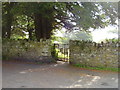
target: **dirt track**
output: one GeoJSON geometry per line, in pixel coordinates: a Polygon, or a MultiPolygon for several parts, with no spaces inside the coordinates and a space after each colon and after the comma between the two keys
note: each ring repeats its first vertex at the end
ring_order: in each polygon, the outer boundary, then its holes
{"type": "Polygon", "coordinates": [[[3,64],[2,83],[2,87],[5,88],[118,88],[118,73],[114,72],[90,70],[84,69],[79,68],[75,67],[72,66],[67,63],[61,62],[59,62],[56,64],[43,65],[31,63],[32,64],[21,62],[12,62],[4,61],[3,64]]]}

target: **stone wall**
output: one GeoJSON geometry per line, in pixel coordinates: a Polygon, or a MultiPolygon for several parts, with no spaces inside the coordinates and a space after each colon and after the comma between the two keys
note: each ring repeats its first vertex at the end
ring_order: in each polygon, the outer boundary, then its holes
{"type": "Polygon", "coordinates": [[[69,46],[70,50],[70,63],[73,64],[79,64],[92,67],[101,67],[116,68],[118,67],[118,46],[119,48],[118,44],[119,46],[118,42],[115,42],[101,43],[90,42],[86,41],[88,42],[82,41],[70,41],[70,48],[69,46]]]}
{"type": "Polygon", "coordinates": [[[34,61],[34,60],[47,59],[49,58],[49,60],[52,60],[51,55],[52,48],[50,47],[52,46],[50,41],[48,40],[49,41],[45,41],[37,42],[33,41],[17,40],[3,40],[2,47],[2,53],[3,59],[22,59],[34,61]]]}

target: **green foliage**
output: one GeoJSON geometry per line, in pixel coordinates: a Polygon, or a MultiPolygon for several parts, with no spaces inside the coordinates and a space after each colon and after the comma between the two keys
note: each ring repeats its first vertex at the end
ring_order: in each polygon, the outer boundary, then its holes
{"type": "Polygon", "coordinates": [[[69,43],[69,40],[76,40],[81,41],[82,40],[86,41],[91,40],[92,42],[92,38],[91,33],[83,31],[77,31],[79,30],[76,31],[74,30],[70,32],[60,30],[56,30],[52,36],[52,40],[54,41],[58,41],[58,43],[63,43],[61,44],[69,43]],[[61,35],[61,36],[60,37],[60,35],[61,35]]]}
{"type": "Polygon", "coordinates": [[[20,39],[29,39],[25,36],[24,36],[13,34],[11,37],[11,39],[17,40],[20,39]]]}
{"type": "Polygon", "coordinates": [[[112,68],[100,67],[91,67],[81,64],[74,64],[73,66],[79,67],[82,68],[90,69],[95,70],[100,70],[109,71],[120,72],[120,68],[112,68]]]}
{"type": "Polygon", "coordinates": [[[64,54],[60,52],[58,52],[58,58],[68,58],[67,55],[64,54]]]}
{"type": "Polygon", "coordinates": [[[56,60],[58,59],[58,52],[55,47],[54,45],[52,46],[51,47],[51,53],[52,57],[56,60]]]}
{"type": "Polygon", "coordinates": [[[64,54],[60,52],[60,50],[56,48],[54,50],[52,47],[52,55],[56,60],[60,58],[68,58],[67,55],[64,54]]]}
{"type": "Polygon", "coordinates": [[[118,39],[112,38],[114,39],[106,39],[105,42],[109,42],[118,43],[120,40],[118,39]]]}
{"type": "MultiPolygon", "coordinates": [[[[3,18],[2,22],[3,24],[3,28],[12,26],[11,31],[12,31],[12,35],[14,34],[19,35],[24,37],[27,34],[23,33],[25,32],[29,33],[30,38],[36,37],[38,39],[48,37],[46,38],[51,38],[47,36],[52,34],[51,31],[57,28],[58,30],[60,27],[64,27],[70,30],[73,30],[74,27],[79,27],[79,30],[88,31],[90,27],[91,28],[95,28],[94,29],[102,27],[104,27],[110,24],[114,25],[116,24],[115,22],[117,18],[117,3],[109,3],[103,2],[105,3],[89,2],[56,2],[58,3],[52,2],[20,2],[12,3],[14,2],[7,3],[9,2],[3,2],[2,5],[2,14],[3,18]],[[39,17],[36,19],[40,21],[40,25],[36,23],[35,18],[36,15],[39,17]],[[71,24],[74,22],[76,25],[71,24]],[[47,35],[44,35],[44,33],[47,35]],[[40,35],[42,36],[43,35],[41,38],[40,35]],[[12,20],[9,20],[10,19],[12,20]],[[12,23],[9,23],[10,22],[12,23]]],[[[7,28],[3,34],[6,34],[6,31],[9,36],[10,36],[11,33],[7,28]]],[[[77,32],[76,35],[78,36],[77,32]]],[[[4,36],[6,35],[2,35],[4,36]]],[[[80,36],[79,38],[81,38],[80,36]]]]}

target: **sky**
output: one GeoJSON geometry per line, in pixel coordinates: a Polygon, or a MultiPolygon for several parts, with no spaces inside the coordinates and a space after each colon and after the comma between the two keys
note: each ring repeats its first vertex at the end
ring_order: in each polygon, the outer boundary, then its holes
{"type": "Polygon", "coordinates": [[[92,34],[93,41],[98,42],[102,41],[106,39],[118,38],[118,28],[117,28],[113,26],[109,26],[103,29],[93,30],[95,31],[91,32],[92,34]],[[115,31],[117,33],[112,33],[111,31],[115,31]]]}
{"type": "MultiPolygon", "coordinates": [[[[118,36],[118,27],[112,26],[108,26],[108,27],[101,29],[97,29],[93,31],[92,30],[91,28],[91,33],[93,41],[96,42],[100,42],[105,40],[106,39],[111,39],[116,38],[117,40],[118,36]],[[113,33],[114,32],[116,33],[113,33]]],[[[55,36],[61,37],[65,37],[64,36],[59,30],[55,36]]],[[[65,31],[65,28],[61,29],[64,31],[65,31]]]]}

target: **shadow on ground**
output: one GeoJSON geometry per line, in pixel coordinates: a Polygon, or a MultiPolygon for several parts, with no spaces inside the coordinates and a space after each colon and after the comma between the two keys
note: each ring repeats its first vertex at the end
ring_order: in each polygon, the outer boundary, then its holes
{"type": "Polygon", "coordinates": [[[48,64],[38,64],[21,62],[9,61],[3,61],[3,68],[2,79],[3,77],[2,83],[2,87],[5,88],[118,88],[118,74],[117,72],[99,71],[85,69],[79,68],[72,66],[67,63],[60,61],[56,63],[48,64]]]}

